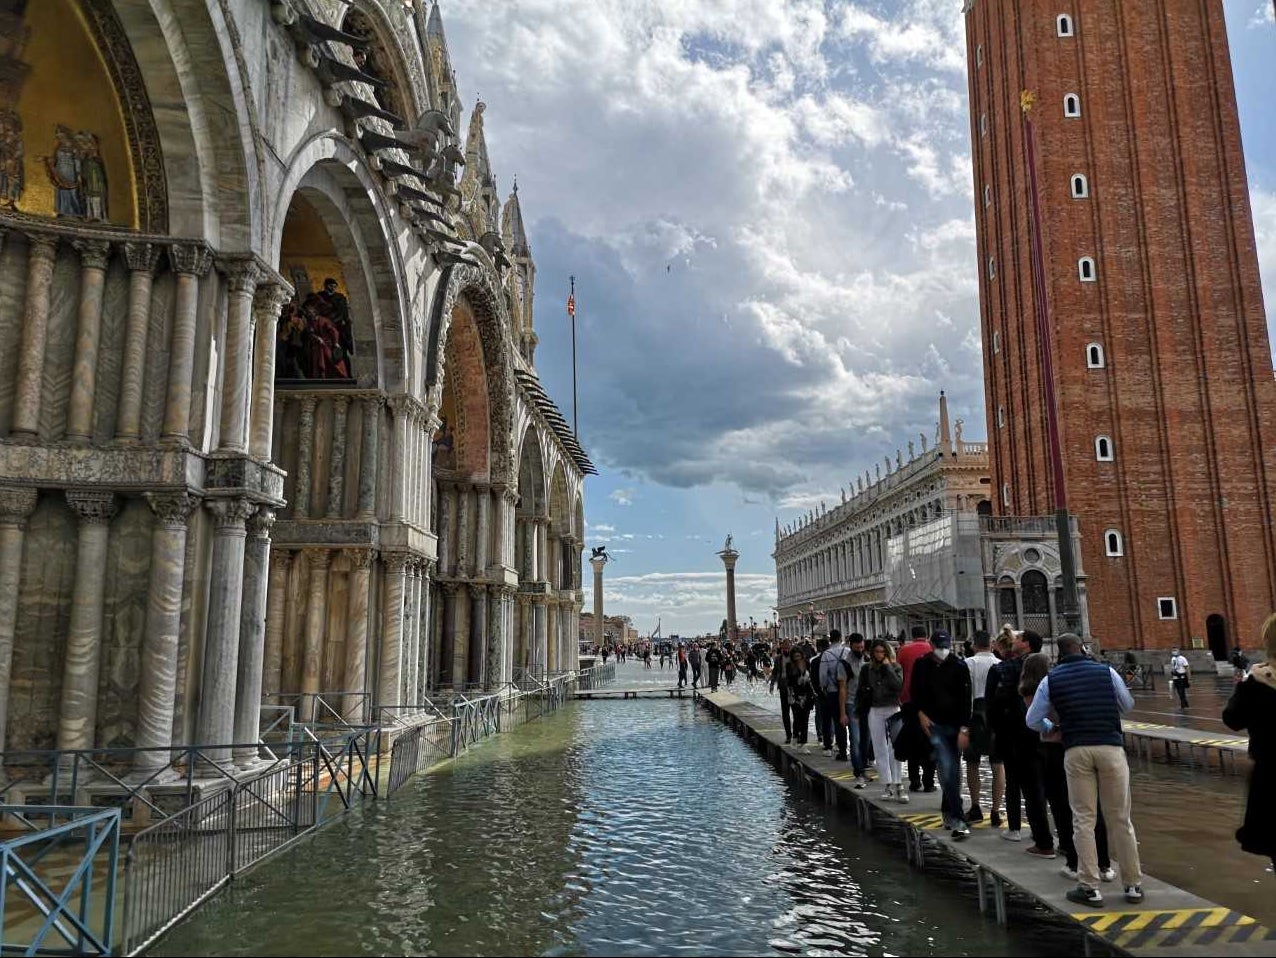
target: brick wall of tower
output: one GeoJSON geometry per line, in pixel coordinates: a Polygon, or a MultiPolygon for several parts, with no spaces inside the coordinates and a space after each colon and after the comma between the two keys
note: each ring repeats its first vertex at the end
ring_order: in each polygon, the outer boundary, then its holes
{"type": "Polygon", "coordinates": [[[1032,90],[1049,309],[1069,505],[1080,521],[1093,633],[1108,645],[1163,648],[1207,635],[1206,617],[1223,615],[1229,640],[1252,646],[1261,620],[1276,607],[1276,548],[1273,543],[1273,487],[1276,476],[1276,399],[1222,0],[1114,4],[1107,0],[968,0],[967,26],[985,374],[995,513],[1002,515],[1046,515],[1053,507],[1031,273],[1029,195],[1019,91],[1032,90]],[[1107,557],[1102,534],[1110,527],[1123,533],[1125,556],[1107,557]],[[1097,462],[1094,441],[1102,434],[1114,441],[1115,463],[1097,462]],[[1088,177],[1089,198],[1072,199],[1069,180],[1076,172],[1088,177]],[[1094,257],[1099,281],[1080,282],[1078,258],[1094,257]],[[1179,619],[1160,620],[1157,598],[1176,597],[1179,619]],[[1102,345],[1106,367],[1087,369],[1088,343],[1102,345]],[[1081,117],[1065,118],[1064,96],[1080,95],[1081,117]],[[1058,15],[1073,17],[1074,36],[1058,36],[1058,15]]]}

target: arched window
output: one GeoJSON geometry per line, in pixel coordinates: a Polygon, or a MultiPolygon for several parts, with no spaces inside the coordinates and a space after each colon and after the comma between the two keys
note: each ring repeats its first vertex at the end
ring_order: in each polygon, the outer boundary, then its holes
{"type": "Polygon", "coordinates": [[[990,257],[988,261],[988,276],[990,280],[996,277],[996,270],[995,257],[990,257]]]}
{"type": "Polygon", "coordinates": [[[982,67],[984,59],[982,43],[981,45],[977,45],[976,54],[976,61],[977,67],[982,67]]]}
{"type": "Polygon", "coordinates": [[[1029,570],[1021,576],[1022,609],[1025,615],[1047,615],[1049,611],[1049,594],[1046,576],[1038,570],[1029,570]]]}
{"type": "Polygon", "coordinates": [[[999,404],[997,412],[997,424],[998,428],[1003,428],[1005,424],[1005,415],[1004,406],[1000,405],[999,404]]]}
{"type": "Polygon", "coordinates": [[[984,198],[985,206],[990,206],[992,201],[992,190],[991,185],[985,185],[984,192],[984,198]]]}
{"type": "Polygon", "coordinates": [[[992,351],[994,355],[1000,353],[1000,344],[999,331],[994,331],[992,339],[992,351]]]}
{"type": "Polygon", "coordinates": [[[987,114],[983,113],[980,117],[980,131],[981,135],[986,136],[987,134],[987,114]]]}
{"type": "Polygon", "coordinates": [[[1106,555],[1110,557],[1120,557],[1124,555],[1123,546],[1123,541],[1121,533],[1114,529],[1109,529],[1104,533],[1105,547],[1106,555]]]}
{"type": "Polygon", "coordinates": [[[1074,93],[1069,93],[1064,98],[1064,111],[1065,117],[1072,118],[1077,118],[1081,116],[1081,102],[1079,96],[1074,93]]]}
{"type": "Polygon", "coordinates": [[[1081,257],[1078,262],[1078,267],[1079,277],[1082,282],[1097,282],[1097,270],[1095,260],[1091,257],[1081,257]]]}
{"type": "Polygon", "coordinates": [[[1071,37],[1075,35],[1074,21],[1070,15],[1066,14],[1060,14],[1057,18],[1057,32],[1059,37],[1071,37]]]}
{"type": "Polygon", "coordinates": [[[1098,343],[1089,343],[1086,348],[1086,355],[1087,367],[1093,369],[1104,368],[1106,364],[1102,345],[1098,343]]]}
{"type": "Polygon", "coordinates": [[[1009,483],[1003,483],[1002,490],[1002,496],[1003,506],[1010,506],[1010,498],[1009,483]]]}
{"type": "Polygon", "coordinates": [[[1114,460],[1113,442],[1108,436],[1098,436],[1095,440],[1095,447],[1096,457],[1098,461],[1110,462],[1114,460]]]}
{"type": "Polygon", "coordinates": [[[1071,178],[1071,194],[1073,198],[1080,199],[1089,197],[1089,192],[1088,181],[1085,175],[1080,173],[1075,173],[1071,178]]]}

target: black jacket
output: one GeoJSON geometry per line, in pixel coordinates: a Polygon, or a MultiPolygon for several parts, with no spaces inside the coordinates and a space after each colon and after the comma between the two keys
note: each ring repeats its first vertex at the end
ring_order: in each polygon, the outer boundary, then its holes
{"type": "Polygon", "coordinates": [[[956,727],[967,725],[971,718],[972,701],[970,671],[960,659],[950,654],[942,663],[930,654],[916,661],[912,672],[910,701],[934,723],[956,727]]]}
{"type": "Polygon", "coordinates": [[[865,709],[874,707],[899,706],[899,695],[903,685],[903,676],[902,667],[896,663],[886,662],[879,664],[870,660],[861,668],[858,685],[857,702],[865,709]]]}
{"type": "MultiPolygon", "coordinates": [[[[1254,673],[1236,686],[1222,713],[1222,719],[1227,726],[1236,731],[1248,731],[1250,740],[1249,755],[1257,762],[1270,762],[1276,759],[1276,687],[1262,681],[1254,673]]],[[[1253,672],[1262,674],[1261,670],[1270,669],[1270,666],[1259,666],[1253,672]]]]}

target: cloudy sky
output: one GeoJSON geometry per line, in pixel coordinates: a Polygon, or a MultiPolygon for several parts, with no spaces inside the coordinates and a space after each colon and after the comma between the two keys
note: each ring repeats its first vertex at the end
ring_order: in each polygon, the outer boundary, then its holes
{"type": "MultiPolygon", "coordinates": [[[[714,630],[725,614],[723,575],[715,553],[730,530],[740,551],[739,613],[762,621],[774,605],[773,525],[837,495],[840,486],[921,432],[933,435],[941,387],[971,440],[984,438],[964,35],[960,0],[442,0],[445,27],[464,98],[484,98],[490,154],[503,191],[517,174],[537,268],[538,366],[547,388],[571,416],[570,335],[563,311],[569,274],[578,277],[581,436],[603,475],[588,482],[589,544],[608,543],[615,558],[604,595],[609,613],[629,614],[644,633],[662,616],[665,634],[714,630]]],[[[1276,119],[1269,98],[1276,81],[1276,29],[1270,0],[1225,0],[1270,315],[1276,315],[1276,119]]]]}

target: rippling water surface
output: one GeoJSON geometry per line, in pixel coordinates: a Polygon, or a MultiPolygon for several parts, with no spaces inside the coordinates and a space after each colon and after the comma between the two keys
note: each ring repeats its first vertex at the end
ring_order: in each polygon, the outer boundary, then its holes
{"type": "Polygon", "coordinates": [[[259,870],[174,932],[155,953],[176,955],[523,954],[779,954],[1029,955],[1041,949],[982,920],[973,901],[909,872],[898,851],[883,847],[815,804],[792,795],[777,773],[733,734],[690,701],[584,702],[476,748],[445,770],[420,777],[391,799],[352,816],[259,870]]]}

